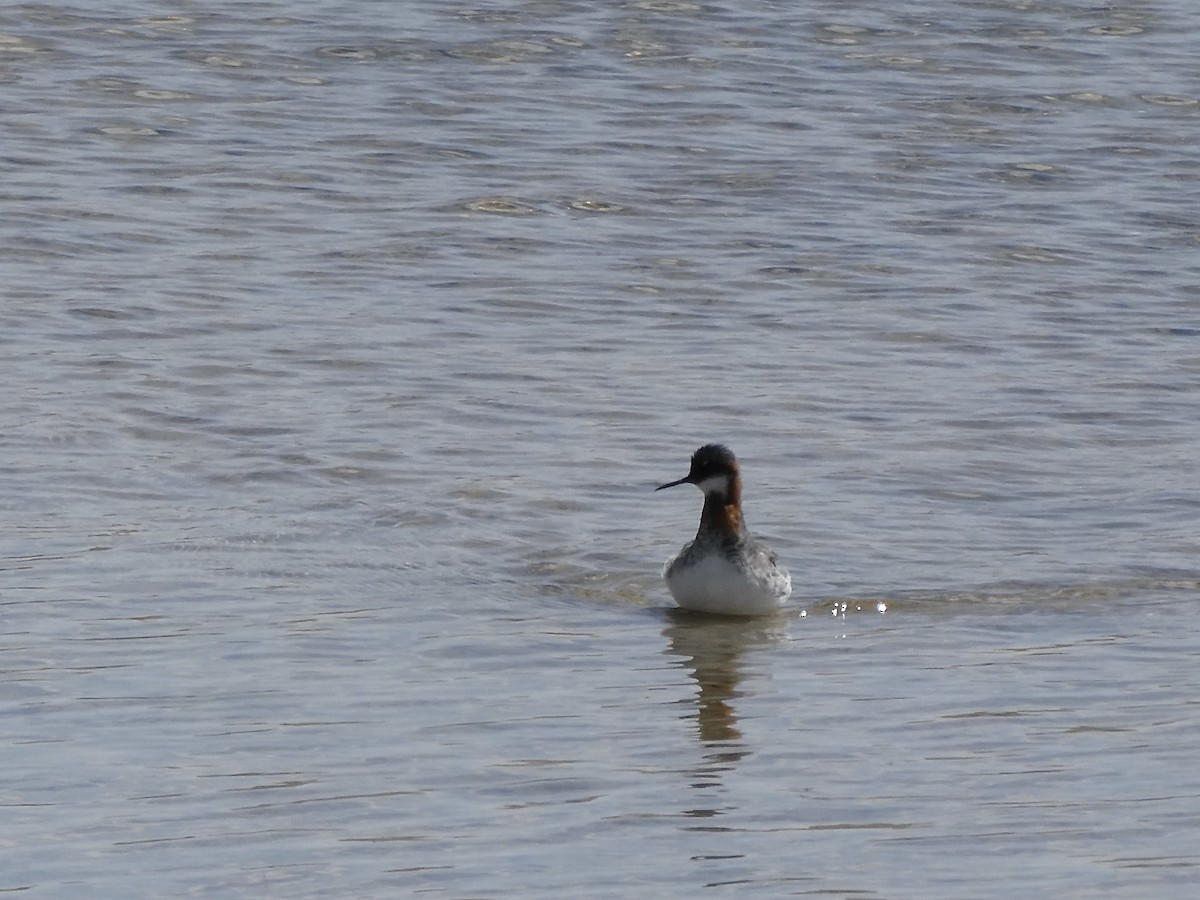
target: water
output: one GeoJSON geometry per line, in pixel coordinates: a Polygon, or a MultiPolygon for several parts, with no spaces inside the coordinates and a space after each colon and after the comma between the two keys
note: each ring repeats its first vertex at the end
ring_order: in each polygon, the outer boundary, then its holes
{"type": "Polygon", "coordinates": [[[0,234],[2,429],[0,889],[28,896],[877,896],[1190,896],[1197,877],[1197,480],[1200,287],[1195,11],[1180,0],[1120,6],[1061,3],[547,3],[21,5],[0,12],[0,72],[5,98],[0,234]],[[743,461],[748,522],[779,551],[797,583],[789,614],[769,621],[715,622],[672,613],[658,567],[695,529],[699,494],[653,495],[708,440],[728,441],[743,461]]]}

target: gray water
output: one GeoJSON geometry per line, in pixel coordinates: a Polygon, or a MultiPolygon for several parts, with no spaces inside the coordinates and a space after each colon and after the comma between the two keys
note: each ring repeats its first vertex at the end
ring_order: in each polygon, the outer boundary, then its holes
{"type": "Polygon", "coordinates": [[[1200,642],[1195,625],[1200,591],[1200,68],[1194,3],[860,2],[113,3],[0,7],[0,343],[3,534],[0,545],[0,891],[31,897],[1110,897],[1190,897],[1200,874],[1200,642]],[[697,444],[727,441],[743,461],[747,518],[792,568],[796,591],[784,616],[744,623],[674,613],[658,569],[694,530],[700,495],[651,489],[682,475],[697,444]]]}

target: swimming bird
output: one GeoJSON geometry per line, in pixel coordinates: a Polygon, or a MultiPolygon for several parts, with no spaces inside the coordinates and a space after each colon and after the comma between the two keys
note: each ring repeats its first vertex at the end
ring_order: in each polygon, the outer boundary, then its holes
{"type": "Polygon", "coordinates": [[[665,564],[663,578],[680,608],[710,613],[744,616],[765,615],[776,611],[791,593],[791,579],[787,570],[779,565],[776,554],[747,532],[742,512],[740,469],[733,453],[725,445],[709,444],[697,449],[691,459],[689,472],[684,478],[658,486],[658,490],[691,483],[704,491],[704,504],[696,537],[665,564]]]}

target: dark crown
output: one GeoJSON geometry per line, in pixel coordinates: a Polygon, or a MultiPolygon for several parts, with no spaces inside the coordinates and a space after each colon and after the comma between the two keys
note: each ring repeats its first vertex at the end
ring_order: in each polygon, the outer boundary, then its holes
{"type": "Polygon", "coordinates": [[[737,465],[735,456],[726,446],[719,444],[708,444],[697,449],[691,459],[689,480],[697,482],[714,475],[736,471],[737,465]]]}

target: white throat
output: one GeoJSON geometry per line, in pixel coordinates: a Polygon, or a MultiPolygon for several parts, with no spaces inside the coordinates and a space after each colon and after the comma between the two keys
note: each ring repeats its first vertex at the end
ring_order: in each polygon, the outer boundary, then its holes
{"type": "Polygon", "coordinates": [[[724,496],[728,495],[730,486],[730,480],[728,474],[717,474],[709,477],[697,483],[697,486],[703,491],[706,496],[712,493],[718,493],[724,496]]]}

